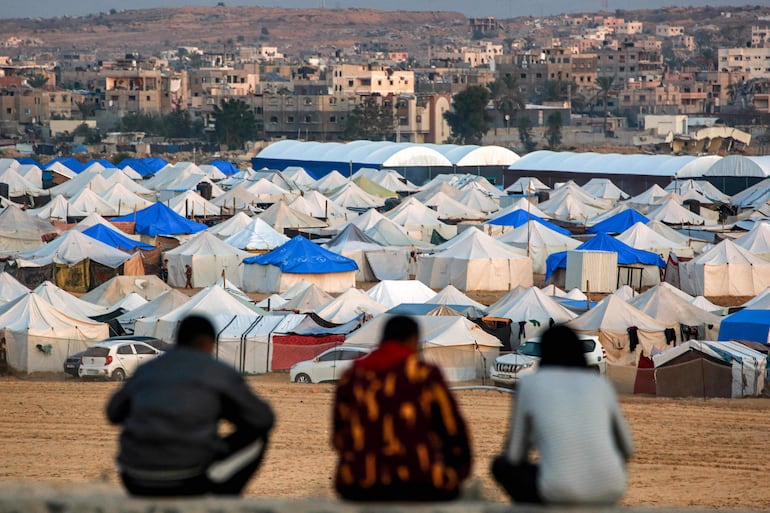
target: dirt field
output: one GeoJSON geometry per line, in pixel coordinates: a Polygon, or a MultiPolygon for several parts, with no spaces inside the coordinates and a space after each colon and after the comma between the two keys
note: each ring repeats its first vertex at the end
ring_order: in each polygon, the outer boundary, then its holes
{"type": "MultiPolygon", "coordinates": [[[[623,399],[623,408],[633,429],[638,452],[630,468],[631,482],[625,503],[629,505],[671,506],[696,506],[710,508],[770,509],[770,492],[764,482],[766,452],[770,442],[767,420],[770,416],[770,400],[669,400],[628,397],[623,399]]],[[[116,449],[117,430],[107,424],[102,412],[105,402],[117,385],[110,383],[82,383],[75,380],[34,381],[3,378],[0,382],[0,434],[3,463],[0,467],[0,481],[116,482],[113,460],[116,449]]],[[[331,478],[335,458],[329,447],[329,416],[333,387],[328,385],[295,385],[286,383],[286,376],[280,374],[250,379],[254,388],[274,405],[280,419],[265,465],[248,490],[248,494],[276,497],[332,496],[331,478]]],[[[493,500],[504,500],[490,479],[487,469],[489,460],[500,448],[507,424],[510,396],[488,391],[466,391],[459,394],[462,409],[471,426],[476,458],[474,477],[480,481],[484,497],[493,500]]]]}

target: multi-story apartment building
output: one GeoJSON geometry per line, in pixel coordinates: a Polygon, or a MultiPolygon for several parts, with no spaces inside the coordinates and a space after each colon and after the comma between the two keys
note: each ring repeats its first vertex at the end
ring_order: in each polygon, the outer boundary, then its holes
{"type": "Polygon", "coordinates": [[[683,26],[663,24],[659,24],[655,26],[655,35],[659,37],[669,38],[684,35],[685,30],[683,26]]]}
{"type": "Polygon", "coordinates": [[[387,66],[368,64],[361,65],[351,64],[340,64],[332,67],[332,87],[335,95],[353,95],[357,96],[376,95],[393,95],[414,93],[415,80],[413,71],[398,70],[387,66]]]}
{"type": "Polygon", "coordinates": [[[79,100],[79,96],[68,91],[55,89],[36,89],[26,86],[14,86],[0,89],[0,121],[16,122],[21,124],[44,123],[54,119],[71,119],[73,110],[77,111],[76,104],[79,100]]]}
{"type": "Polygon", "coordinates": [[[744,75],[746,80],[761,78],[764,79],[770,78],[770,46],[765,47],[756,47],[720,48],[718,51],[718,69],[723,72],[740,73],[744,75]]]}
{"type": "Polygon", "coordinates": [[[245,63],[234,67],[199,68],[189,71],[189,105],[193,108],[199,108],[205,105],[212,105],[218,103],[222,98],[241,97],[259,92],[260,82],[260,71],[258,63],[245,63]]]}
{"type": "Polygon", "coordinates": [[[770,27],[765,27],[753,26],[751,33],[751,46],[757,48],[768,46],[770,46],[770,27]]]}
{"type": "Polygon", "coordinates": [[[625,43],[616,50],[604,49],[597,52],[597,75],[602,76],[614,76],[619,82],[648,82],[661,80],[663,72],[663,58],[660,53],[648,51],[637,47],[632,43],[625,43]]]}
{"type": "Polygon", "coordinates": [[[615,26],[615,33],[622,35],[630,35],[641,34],[643,31],[643,22],[637,21],[625,21],[620,23],[615,26]]]}

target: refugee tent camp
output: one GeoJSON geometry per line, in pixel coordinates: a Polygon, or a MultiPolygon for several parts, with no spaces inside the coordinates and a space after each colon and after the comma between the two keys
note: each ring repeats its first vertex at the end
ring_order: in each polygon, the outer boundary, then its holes
{"type": "Polygon", "coordinates": [[[383,280],[367,291],[367,295],[373,299],[378,303],[389,309],[404,303],[424,303],[436,295],[433,290],[418,280],[383,280]]]}
{"type": "Polygon", "coordinates": [[[540,274],[546,274],[546,259],[552,254],[577,248],[581,242],[549,228],[545,225],[533,220],[531,220],[511,231],[503,233],[497,240],[526,251],[532,260],[533,272],[540,274]]]}
{"type": "Polygon", "coordinates": [[[88,319],[71,316],[57,309],[39,295],[28,293],[0,307],[0,333],[7,343],[7,355],[9,366],[13,369],[23,373],[42,372],[60,372],[66,356],[85,350],[88,346],[109,337],[109,325],[88,319]]]}
{"type": "Polygon", "coordinates": [[[357,318],[362,315],[374,317],[385,312],[386,308],[377,302],[364,292],[359,289],[352,288],[335,298],[316,310],[316,314],[322,319],[331,323],[340,324],[349,322],[357,318]]]}
{"type": "Polygon", "coordinates": [[[689,338],[685,333],[687,327],[695,328],[694,337],[700,340],[715,340],[720,332],[720,324],[722,320],[719,316],[701,309],[694,305],[682,296],[680,291],[667,283],[663,282],[630,300],[630,304],[663,324],[681,326],[677,331],[678,340],[683,341],[689,338]]]}
{"type": "Polygon", "coordinates": [[[81,299],[95,304],[105,306],[109,306],[114,304],[122,299],[130,293],[135,293],[149,301],[151,301],[172,288],[155,275],[137,275],[135,276],[117,276],[102,284],[82,296],[81,299]]]}
{"type": "Polygon", "coordinates": [[[507,319],[512,322],[511,334],[513,346],[519,345],[515,342],[539,336],[552,325],[565,323],[578,316],[558,303],[544,292],[536,287],[530,287],[513,296],[507,296],[489,307],[485,318],[496,318],[507,319]]]}
{"type": "Polygon", "coordinates": [[[355,286],[355,275],[358,267],[353,260],[323,248],[299,235],[272,251],[262,255],[249,257],[244,260],[243,283],[247,292],[282,293],[301,280],[312,282],[326,292],[339,293],[355,286]]]}
{"type": "MultiPolygon", "coordinates": [[[[445,379],[450,382],[458,382],[471,380],[486,376],[488,367],[499,354],[501,343],[498,339],[464,317],[452,316],[416,316],[415,320],[419,323],[421,333],[420,344],[422,357],[428,362],[435,364],[441,369],[445,379]]],[[[359,329],[347,336],[344,345],[359,347],[372,347],[378,344],[385,324],[392,316],[388,314],[383,314],[376,317],[359,329]]]]}

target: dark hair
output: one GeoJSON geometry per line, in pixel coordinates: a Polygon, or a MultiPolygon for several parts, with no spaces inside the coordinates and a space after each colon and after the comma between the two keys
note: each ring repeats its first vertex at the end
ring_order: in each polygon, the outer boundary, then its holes
{"type": "Polygon", "coordinates": [[[406,316],[395,316],[388,320],[383,331],[383,340],[389,340],[403,342],[415,336],[419,336],[419,327],[416,321],[410,317],[406,316]]]}
{"type": "Polygon", "coordinates": [[[563,325],[555,325],[544,332],[541,338],[541,354],[540,367],[553,366],[580,368],[585,368],[589,366],[586,361],[582,342],[574,331],[568,327],[563,325]]]}
{"type": "Polygon", "coordinates": [[[216,333],[213,325],[207,318],[197,315],[190,315],[183,319],[177,328],[176,339],[177,345],[186,347],[195,346],[201,338],[205,338],[216,339],[216,333]]]}

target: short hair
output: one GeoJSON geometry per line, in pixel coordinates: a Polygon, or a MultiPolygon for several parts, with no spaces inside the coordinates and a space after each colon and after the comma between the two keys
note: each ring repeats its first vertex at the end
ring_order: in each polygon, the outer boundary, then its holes
{"type": "Polygon", "coordinates": [[[411,317],[398,315],[389,319],[385,325],[383,332],[383,340],[404,342],[413,337],[419,337],[420,331],[417,322],[411,317]]]}
{"type": "Polygon", "coordinates": [[[184,318],[178,326],[176,336],[176,345],[189,347],[196,345],[201,338],[205,338],[216,339],[216,333],[213,325],[210,320],[205,317],[198,315],[191,315],[184,318]]]}
{"type": "Polygon", "coordinates": [[[540,367],[551,366],[582,368],[588,367],[584,352],[584,344],[573,330],[564,325],[555,325],[544,332],[541,338],[541,356],[540,367]]]}

